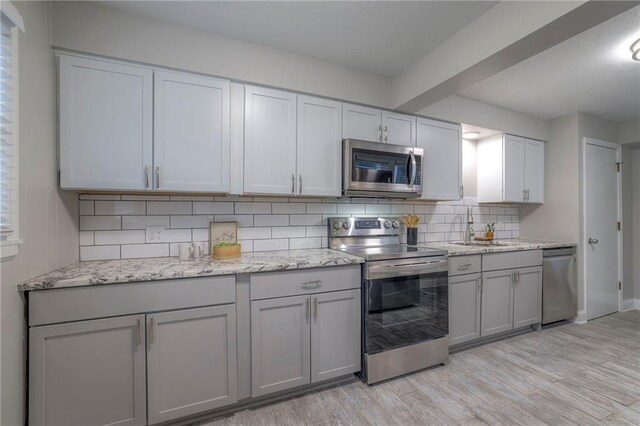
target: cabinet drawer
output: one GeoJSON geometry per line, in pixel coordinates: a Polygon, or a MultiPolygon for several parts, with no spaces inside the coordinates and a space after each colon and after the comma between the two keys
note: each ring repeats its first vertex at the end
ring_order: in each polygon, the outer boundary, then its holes
{"type": "Polygon", "coordinates": [[[33,291],[29,293],[29,325],[32,326],[140,313],[224,304],[235,302],[235,275],[193,278],[108,285],[100,285],[33,291]]]}
{"type": "Polygon", "coordinates": [[[463,256],[451,257],[448,260],[448,275],[453,276],[465,274],[478,273],[481,271],[482,262],[481,261],[481,255],[471,255],[467,256],[463,256]]]}
{"type": "Polygon", "coordinates": [[[359,265],[354,266],[326,268],[281,272],[251,274],[251,300],[255,300],[287,296],[342,290],[360,288],[361,284],[361,269],[359,265]]]}
{"type": "Polygon", "coordinates": [[[529,250],[525,251],[517,251],[511,252],[486,254],[482,255],[482,270],[485,271],[521,268],[525,267],[538,266],[542,265],[542,250],[529,250]]]}

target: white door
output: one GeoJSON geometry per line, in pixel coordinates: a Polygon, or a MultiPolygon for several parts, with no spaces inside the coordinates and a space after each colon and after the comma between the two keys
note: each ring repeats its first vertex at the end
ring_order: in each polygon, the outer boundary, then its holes
{"type": "Polygon", "coordinates": [[[525,185],[525,147],[524,138],[504,134],[503,146],[503,201],[516,202],[523,202],[525,199],[524,195],[525,185]]]}
{"type": "Polygon", "coordinates": [[[186,74],[155,71],[154,76],[154,181],[156,189],[170,191],[211,192],[229,192],[229,81],[186,74]]]}
{"type": "Polygon", "coordinates": [[[620,145],[585,138],[585,167],[584,174],[585,178],[584,187],[585,193],[584,210],[586,227],[585,234],[586,296],[587,318],[591,319],[619,311],[619,292],[618,288],[619,276],[619,243],[617,225],[619,218],[619,178],[616,165],[620,157],[620,145]]]}
{"type": "Polygon", "coordinates": [[[464,275],[449,277],[449,342],[450,346],[476,339],[480,337],[481,289],[481,274],[469,274],[464,275]]]}
{"type": "Polygon", "coordinates": [[[60,117],[60,184],[63,189],[138,190],[151,189],[150,175],[152,164],[152,138],[153,72],[148,69],[96,60],[60,55],[59,113],[60,117]]]}
{"type": "Polygon", "coordinates": [[[501,270],[497,271],[483,272],[482,277],[481,337],[487,336],[511,330],[513,327],[513,295],[514,275],[512,270],[501,270]]]}
{"type": "Polygon", "coordinates": [[[525,139],[525,177],[526,201],[530,203],[544,203],[544,153],[545,147],[544,142],[535,140],[525,139]]]}
{"type": "Polygon", "coordinates": [[[415,146],[416,140],[416,117],[408,115],[384,111],[382,113],[382,142],[406,146],[415,146]]]}
{"type": "Polygon", "coordinates": [[[381,120],[382,114],[381,110],[371,108],[362,106],[347,104],[343,104],[343,127],[342,138],[347,139],[349,138],[369,141],[382,142],[382,129],[381,120]]]}
{"type": "Polygon", "coordinates": [[[311,296],[311,302],[313,314],[311,329],[311,382],[317,382],[360,371],[361,353],[361,338],[360,313],[361,309],[360,296],[360,290],[349,290],[345,291],[333,292],[311,296]]]}
{"type": "Polygon", "coordinates": [[[237,399],[236,343],[235,304],[158,313],[147,315],[147,338],[148,402],[149,424],[163,422],[235,403],[237,399]]]}
{"type": "Polygon", "coordinates": [[[137,315],[29,328],[29,425],[103,425],[134,426],[147,424],[146,409],[144,315],[137,315]]]}
{"type": "Polygon", "coordinates": [[[297,165],[298,183],[297,194],[313,196],[326,196],[337,197],[341,195],[341,165],[342,103],[334,101],[298,95],[297,124],[297,165]]]}
{"type": "Polygon", "coordinates": [[[310,383],[310,319],[310,296],[295,296],[289,297],[251,301],[251,356],[252,396],[256,397],[310,383]]]}
{"type": "Polygon", "coordinates": [[[289,195],[296,192],[296,94],[292,93],[251,86],[246,86],[245,93],[245,132],[244,155],[244,189],[246,193],[273,194],[289,195]]]}
{"type": "Polygon", "coordinates": [[[423,192],[421,198],[432,200],[459,200],[462,196],[462,149],[461,126],[456,124],[452,124],[419,118],[417,133],[417,146],[424,150],[422,173],[423,192]]]}

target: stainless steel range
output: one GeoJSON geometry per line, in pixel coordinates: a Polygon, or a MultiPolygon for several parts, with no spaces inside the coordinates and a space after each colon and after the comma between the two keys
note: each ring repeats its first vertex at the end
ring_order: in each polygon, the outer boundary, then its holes
{"type": "Polygon", "coordinates": [[[366,261],[362,267],[363,316],[362,345],[362,380],[370,384],[446,362],[448,355],[448,261],[446,252],[440,250],[409,246],[401,244],[401,222],[399,217],[358,218],[336,217],[328,220],[330,248],[363,257],[366,261]]]}

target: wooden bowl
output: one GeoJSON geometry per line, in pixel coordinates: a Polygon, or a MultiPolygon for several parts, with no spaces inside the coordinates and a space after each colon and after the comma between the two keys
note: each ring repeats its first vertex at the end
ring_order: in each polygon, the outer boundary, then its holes
{"type": "Polygon", "coordinates": [[[219,247],[213,246],[213,257],[216,259],[225,259],[236,258],[241,256],[241,245],[236,245],[232,246],[225,246],[219,247]]]}

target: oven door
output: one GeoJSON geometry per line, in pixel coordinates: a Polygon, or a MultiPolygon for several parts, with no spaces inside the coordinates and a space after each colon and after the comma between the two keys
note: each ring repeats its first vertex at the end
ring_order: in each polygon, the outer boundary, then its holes
{"type": "Polygon", "coordinates": [[[364,312],[363,330],[364,352],[369,355],[446,336],[448,332],[448,284],[447,259],[427,260],[421,258],[396,261],[371,262],[366,265],[363,290],[364,312]]]}
{"type": "Polygon", "coordinates": [[[349,139],[344,139],[343,144],[343,163],[344,167],[343,174],[345,195],[357,195],[364,192],[373,193],[397,193],[399,197],[418,196],[422,193],[421,170],[423,150],[418,148],[349,139]]]}

